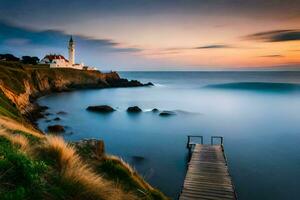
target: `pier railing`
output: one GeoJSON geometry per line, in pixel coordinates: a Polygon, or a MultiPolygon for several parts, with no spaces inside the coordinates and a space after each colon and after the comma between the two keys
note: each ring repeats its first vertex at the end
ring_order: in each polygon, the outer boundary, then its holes
{"type": "Polygon", "coordinates": [[[193,142],[192,139],[193,138],[200,138],[201,144],[203,144],[203,136],[192,135],[188,135],[187,148],[190,149],[198,143],[193,142]]]}
{"type": "MultiPolygon", "coordinates": [[[[204,137],[199,135],[188,135],[187,148],[189,149],[193,148],[196,144],[202,144],[203,146],[204,137]],[[200,138],[200,143],[198,142],[193,141],[193,138],[200,138]]],[[[215,140],[219,140],[221,142],[219,143],[222,147],[223,146],[224,138],[221,136],[211,136],[211,145],[217,144],[215,142],[215,140]]]]}
{"type": "Polygon", "coordinates": [[[223,145],[223,142],[224,140],[222,136],[211,136],[211,145],[214,145],[214,139],[219,139],[220,141],[220,145],[223,145]]]}

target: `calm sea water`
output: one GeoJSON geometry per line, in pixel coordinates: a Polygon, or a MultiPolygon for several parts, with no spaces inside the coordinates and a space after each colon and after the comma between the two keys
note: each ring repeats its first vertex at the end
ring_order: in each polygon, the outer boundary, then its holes
{"type": "Polygon", "coordinates": [[[178,196],[185,176],[187,161],[186,136],[190,134],[204,136],[207,144],[211,135],[224,135],[225,149],[228,158],[230,171],[240,200],[262,199],[260,200],[299,199],[298,192],[300,184],[300,116],[300,72],[120,72],[121,76],[131,79],[136,79],[146,82],[150,81],[154,83],[155,87],[105,89],[99,90],[86,90],[55,94],[41,98],[37,101],[42,105],[50,106],[49,112],[54,113],[49,119],[55,118],[58,111],[64,111],[69,114],[59,116],[62,121],[46,123],[44,118],[39,121],[40,128],[45,130],[48,125],[58,123],[67,127],[68,134],[64,136],[67,140],[78,140],[84,138],[97,138],[105,141],[107,153],[118,155],[131,164],[153,185],[174,199],[178,196]],[[107,104],[117,109],[114,113],[104,115],[85,111],[87,106],[107,104]],[[176,116],[162,117],[149,111],[154,108],[176,111],[176,116]],[[127,107],[136,105],[143,109],[143,113],[133,115],[126,112],[127,107]]]}

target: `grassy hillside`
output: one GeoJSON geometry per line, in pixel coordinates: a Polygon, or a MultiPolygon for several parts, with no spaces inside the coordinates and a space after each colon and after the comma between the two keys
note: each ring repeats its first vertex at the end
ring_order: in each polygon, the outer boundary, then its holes
{"type": "MultiPolygon", "coordinates": [[[[137,199],[154,200],[167,199],[162,193],[152,187],[127,164],[117,157],[105,155],[100,158],[96,158],[92,156],[94,152],[88,147],[80,148],[66,142],[61,137],[42,134],[39,130],[35,130],[22,115],[17,106],[0,90],[0,200],[37,199],[61,200],[78,199],[124,200],[131,199],[137,199]]],[[[9,63],[9,66],[4,66],[0,64],[0,74],[1,80],[8,89],[18,94],[23,94],[25,90],[22,80],[29,80],[28,71],[36,70],[31,66],[27,66],[9,63]]],[[[90,75],[83,75],[82,79],[90,78],[90,75]]],[[[45,68],[43,73],[48,73],[50,69],[45,68]]],[[[33,83],[38,88],[39,83],[33,83]]],[[[58,73],[51,71],[49,77],[51,77],[51,73],[58,73]]]]}
{"type": "Polygon", "coordinates": [[[2,91],[0,91],[0,114],[1,116],[5,116],[16,120],[22,121],[22,116],[16,106],[4,95],[2,91]]]}

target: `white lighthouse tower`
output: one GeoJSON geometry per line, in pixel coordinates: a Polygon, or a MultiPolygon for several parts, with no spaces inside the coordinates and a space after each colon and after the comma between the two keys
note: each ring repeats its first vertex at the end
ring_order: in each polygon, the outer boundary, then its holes
{"type": "Polygon", "coordinates": [[[49,54],[44,57],[40,62],[40,64],[48,64],[50,68],[71,68],[81,70],[97,70],[97,68],[88,66],[85,66],[84,63],[76,64],[75,61],[75,43],[73,40],[72,35],[69,40],[68,47],[69,59],[67,60],[63,55],[59,54],[49,54]]]}
{"type": "Polygon", "coordinates": [[[69,55],[69,63],[70,65],[74,65],[75,63],[75,44],[73,40],[72,35],[69,41],[68,49],[69,55]]]}

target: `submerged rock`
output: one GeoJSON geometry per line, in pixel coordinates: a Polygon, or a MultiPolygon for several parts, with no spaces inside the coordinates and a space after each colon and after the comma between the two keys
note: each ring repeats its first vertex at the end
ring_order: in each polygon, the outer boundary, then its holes
{"type": "Polygon", "coordinates": [[[86,109],[89,111],[97,112],[102,113],[109,113],[114,111],[116,110],[111,107],[107,105],[101,105],[99,106],[90,106],[86,109]]]}
{"type": "Polygon", "coordinates": [[[49,132],[60,133],[65,132],[65,128],[63,126],[59,125],[51,125],[53,126],[48,126],[48,130],[49,132]]]}
{"type": "Polygon", "coordinates": [[[60,121],[62,119],[58,117],[57,117],[52,120],[56,121],[60,121]]]}
{"type": "Polygon", "coordinates": [[[53,115],[51,113],[47,112],[44,113],[45,116],[48,116],[53,115]]]}
{"type": "Polygon", "coordinates": [[[135,162],[143,162],[145,159],[145,157],[141,156],[132,156],[132,160],[135,162]]]}
{"type": "Polygon", "coordinates": [[[68,112],[60,111],[55,114],[62,115],[66,115],[67,113],[68,112]]]}
{"type": "Polygon", "coordinates": [[[132,106],[134,107],[128,107],[127,112],[134,113],[138,113],[143,111],[137,106],[132,106]]]}
{"type": "Polygon", "coordinates": [[[176,113],[172,111],[163,111],[158,115],[161,116],[171,116],[176,115],[176,113]]]}

